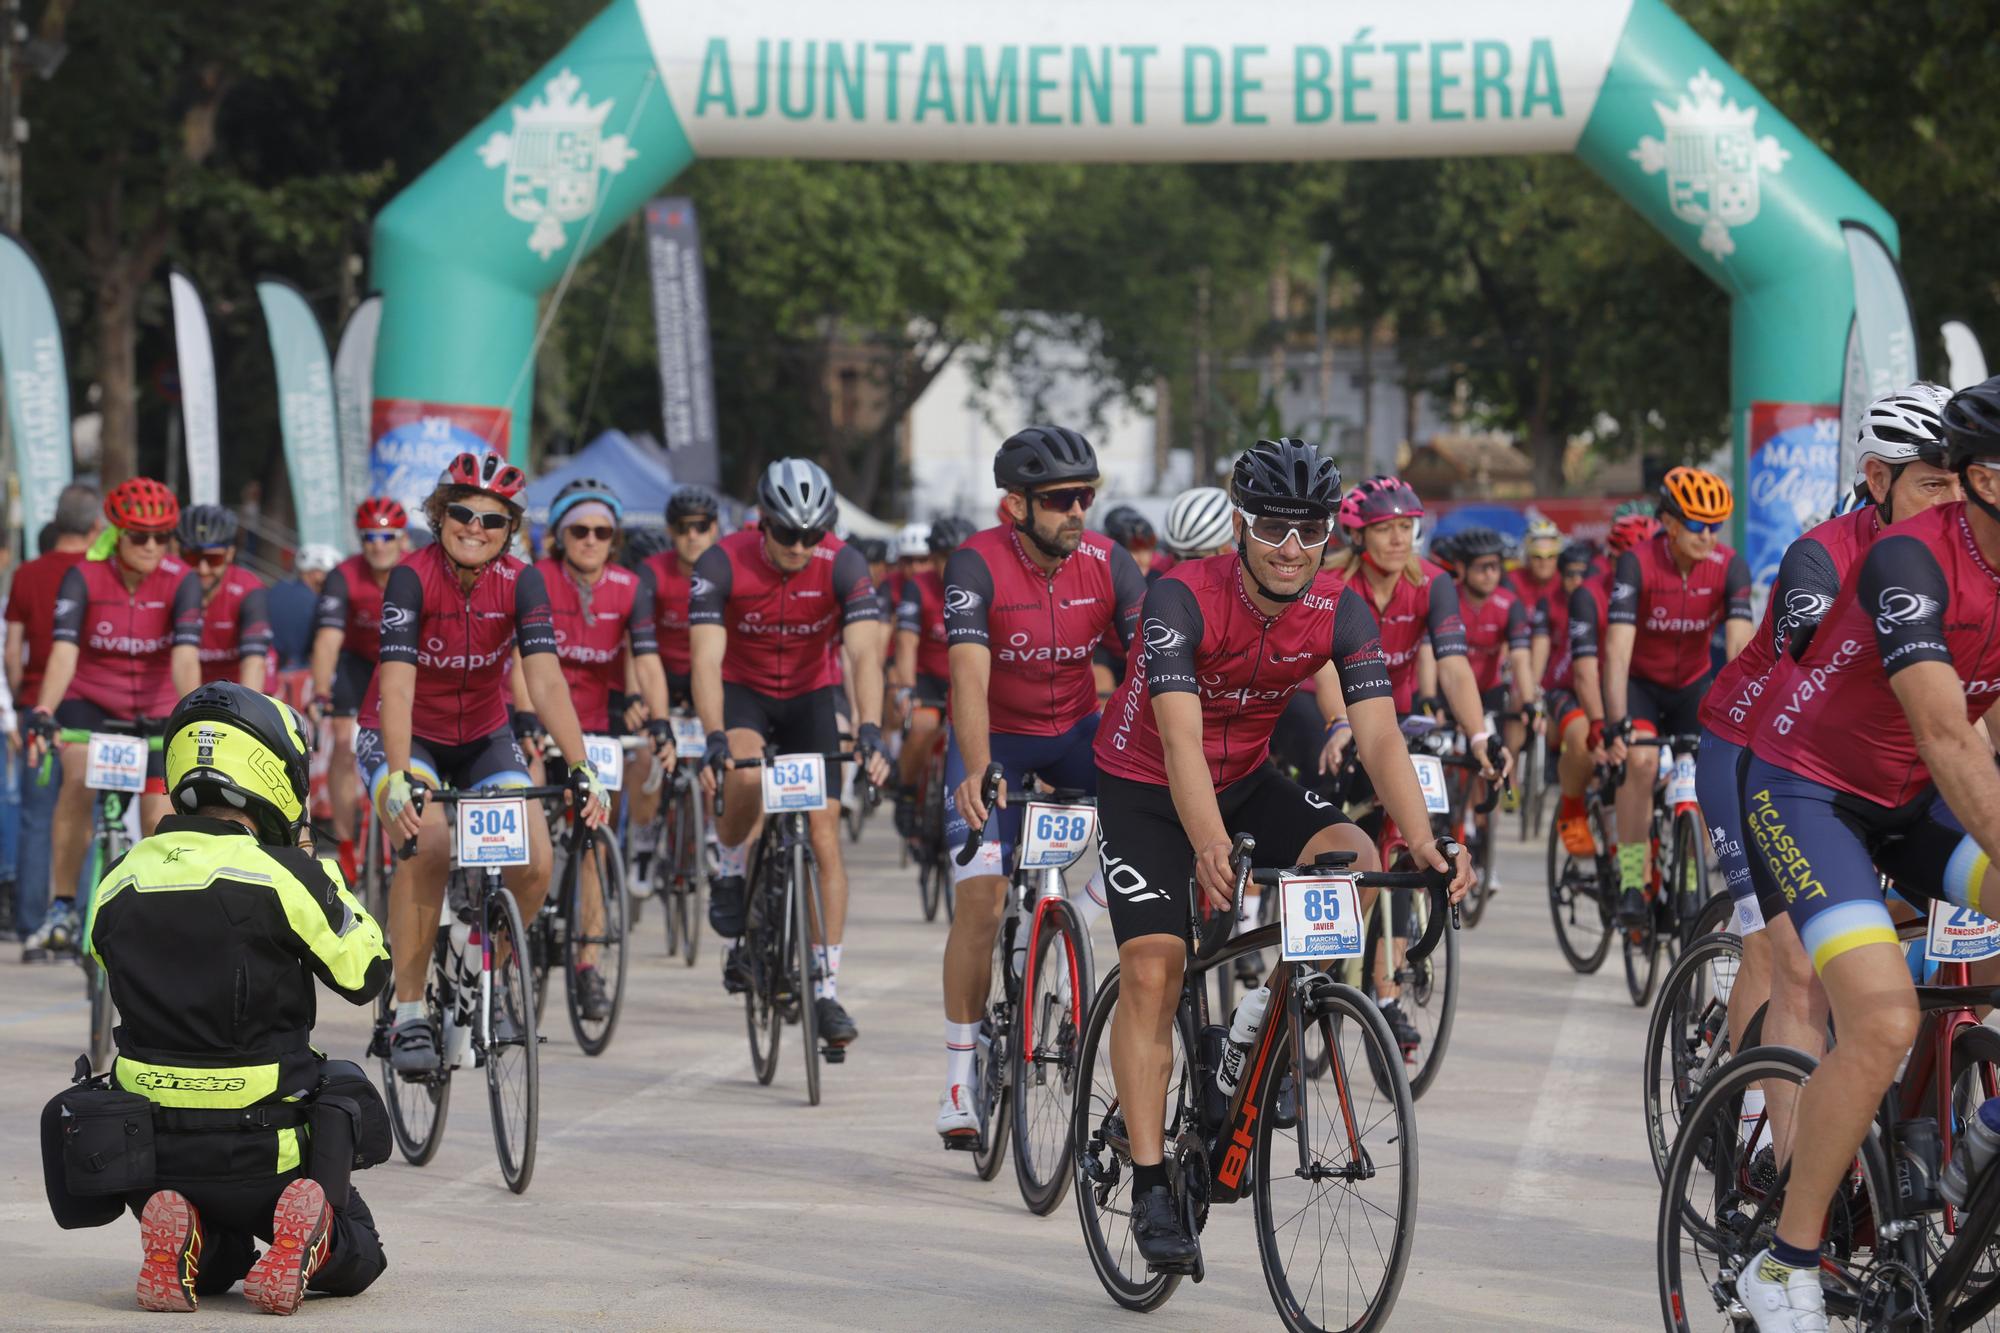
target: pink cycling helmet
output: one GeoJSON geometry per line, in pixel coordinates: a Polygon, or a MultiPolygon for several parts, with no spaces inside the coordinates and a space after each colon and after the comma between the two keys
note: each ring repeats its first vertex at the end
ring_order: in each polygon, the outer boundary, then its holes
{"type": "Polygon", "coordinates": [[[1422,501],[1408,484],[1393,476],[1382,476],[1365,480],[1356,485],[1342,501],[1339,513],[1340,526],[1350,534],[1351,540],[1358,541],[1362,530],[1369,526],[1396,518],[1421,518],[1425,512],[1422,501]]]}

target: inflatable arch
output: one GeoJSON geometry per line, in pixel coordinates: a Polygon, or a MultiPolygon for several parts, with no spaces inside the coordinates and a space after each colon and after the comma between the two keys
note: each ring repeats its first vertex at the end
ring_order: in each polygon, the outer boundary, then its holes
{"type": "MultiPolygon", "coordinates": [[[[1575,152],[1732,297],[1732,401],[1738,489],[1753,568],[1768,575],[1791,536],[1822,514],[1833,488],[1842,380],[1856,285],[1846,236],[1865,227],[1895,252],[1893,220],[1660,0],[1542,0],[1502,6],[1471,0],[1325,6],[1256,0],[1226,6],[1179,0],[1027,0],[979,6],[886,0],[829,8],[799,0],[616,0],[510,99],[385,209],[374,224],[374,283],[386,296],[374,380],[375,483],[393,493],[435,476],[436,456],[471,438],[525,452],[540,299],[586,252],[700,155],[1079,161],[1313,159],[1575,152]]],[[[1671,327],[1660,338],[1708,336],[1702,329],[1671,327]]]]}

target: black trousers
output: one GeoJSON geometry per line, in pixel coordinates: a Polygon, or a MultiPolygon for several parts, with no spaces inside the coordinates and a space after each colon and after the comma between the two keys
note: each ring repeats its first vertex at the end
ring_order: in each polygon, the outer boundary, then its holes
{"type": "MultiPolygon", "coordinates": [[[[225,1293],[247,1275],[257,1256],[256,1240],[272,1240],[274,1207],[285,1186],[306,1176],[304,1171],[295,1171],[266,1180],[219,1182],[161,1180],[155,1189],[173,1189],[186,1197],[198,1212],[203,1240],[195,1291],[202,1296],[225,1293]]],[[[386,1269],[386,1259],[373,1217],[359,1192],[349,1188],[343,1201],[328,1196],[335,1209],[331,1248],[327,1260],[307,1284],[309,1290],[336,1296],[353,1296],[365,1290],[386,1269]]],[[[136,1218],[152,1192],[127,1196],[128,1206],[136,1218]]]]}

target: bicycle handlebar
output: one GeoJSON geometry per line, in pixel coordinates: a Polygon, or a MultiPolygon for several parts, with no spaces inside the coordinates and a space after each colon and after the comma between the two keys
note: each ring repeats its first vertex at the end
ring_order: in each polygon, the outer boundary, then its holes
{"type": "MultiPolygon", "coordinates": [[[[433,789],[414,783],[411,790],[412,809],[421,817],[425,805],[433,799],[446,807],[463,801],[519,797],[530,800],[545,800],[567,795],[569,787],[561,785],[475,789],[433,789]]],[[[413,837],[396,849],[396,859],[409,860],[416,853],[417,839],[413,837]]]]}
{"type": "MultiPolygon", "coordinates": [[[[986,808],[990,819],[1003,776],[1002,767],[996,763],[989,762],[982,776],[981,791],[981,804],[986,808]]],[[[966,842],[954,858],[957,865],[963,867],[970,864],[984,840],[984,822],[980,826],[971,828],[966,842]]]]}
{"type": "MultiPolygon", "coordinates": [[[[1437,848],[1446,861],[1448,869],[1438,870],[1360,872],[1353,875],[1357,888],[1424,891],[1432,900],[1432,910],[1424,935],[1409,946],[1406,956],[1409,962],[1422,962],[1438,945],[1448,922],[1453,930],[1459,927],[1459,912],[1448,896],[1457,857],[1465,849],[1449,837],[1438,839],[1437,848]]],[[[1240,834],[1232,851],[1232,864],[1239,866],[1235,898],[1238,910],[1245,883],[1276,888],[1284,878],[1306,873],[1337,873],[1353,863],[1353,853],[1341,852],[1325,853],[1316,863],[1284,869],[1251,869],[1247,854],[1254,849],[1254,841],[1240,834]]],[[[1211,955],[1221,945],[1219,939],[1207,948],[1211,955]]]]}
{"type": "MultiPolygon", "coordinates": [[[[830,764],[850,762],[865,765],[863,754],[857,747],[843,751],[839,750],[821,752],[807,751],[787,752],[791,754],[818,754],[830,764]]],[[[761,769],[777,757],[775,751],[768,749],[763,757],[729,758],[723,771],[761,769]]],[[[880,802],[879,788],[867,776],[865,766],[861,770],[861,778],[864,788],[864,799],[871,808],[880,802]]],[[[723,785],[718,781],[712,805],[714,814],[719,817],[722,811],[723,785]]]]}

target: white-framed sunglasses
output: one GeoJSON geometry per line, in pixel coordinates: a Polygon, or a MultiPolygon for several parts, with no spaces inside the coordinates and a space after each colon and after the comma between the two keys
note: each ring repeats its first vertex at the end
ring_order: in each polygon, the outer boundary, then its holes
{"type": "Polygon", "coordinates": [[[1326,546],[1332,532],[1332,517],[1314,520],[1292,520],[1274,516],[1253,514],[1238,507],[1236,512],[1243,518],[1249,536],[1261,545],[1274,548],[1281,547],[1289,539],[1295,539],[1303,550],[1314,550],[1326,546]]]}

